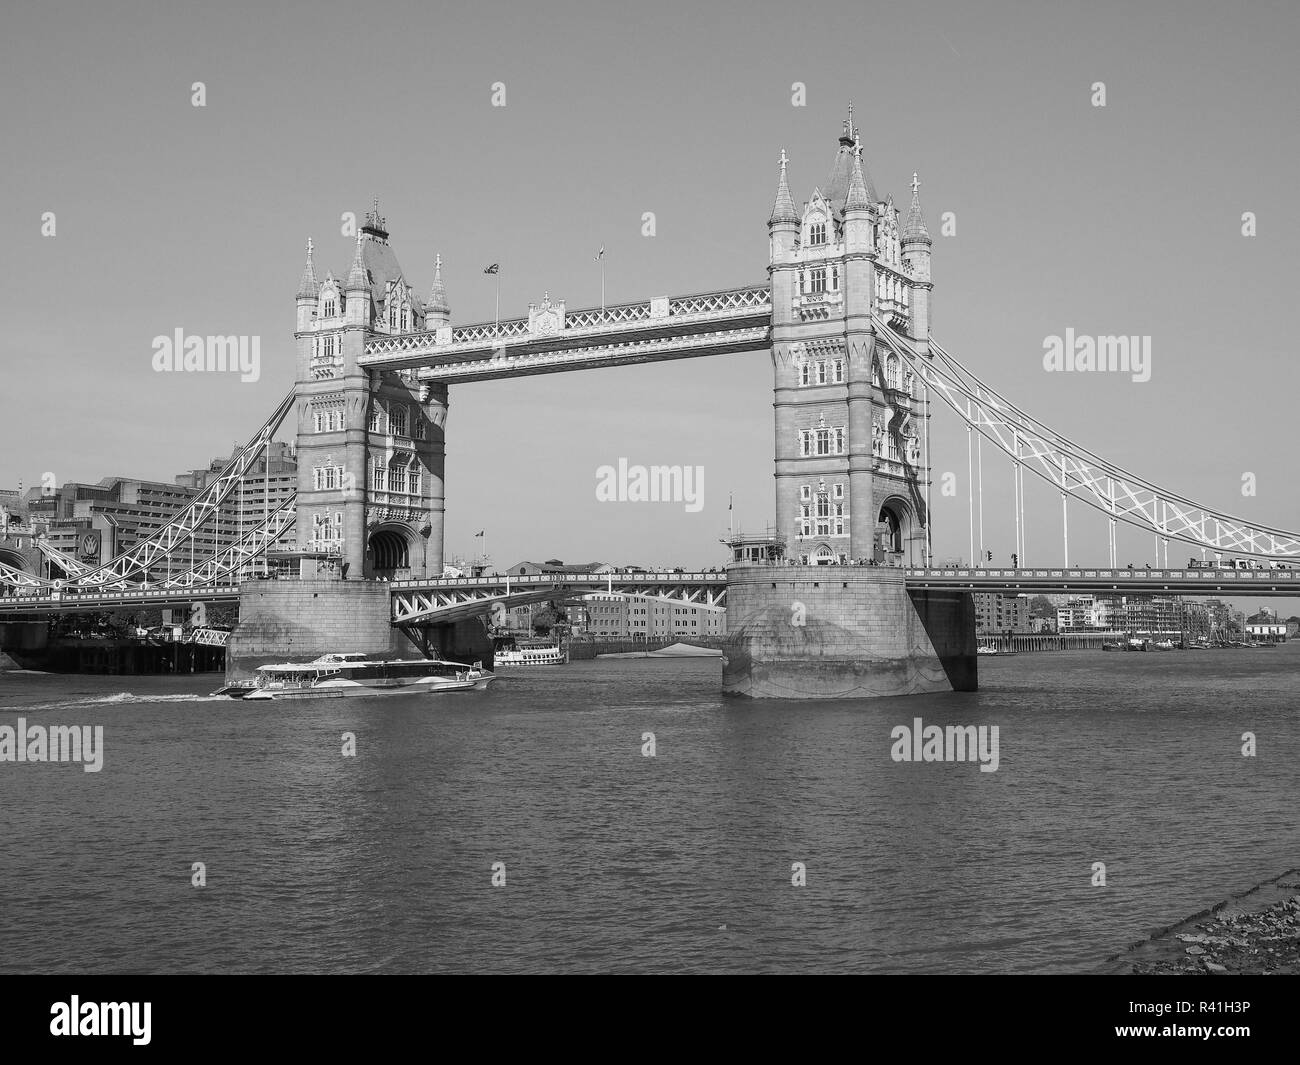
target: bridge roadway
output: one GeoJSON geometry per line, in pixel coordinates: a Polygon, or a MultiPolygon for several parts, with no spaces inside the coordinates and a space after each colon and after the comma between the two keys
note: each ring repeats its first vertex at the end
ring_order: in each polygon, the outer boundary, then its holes
{"type": "MultiPolygon", "coordinates": [[[[577,595],[603,592],[721,611],[726,608],[726,572],[658,572],[634,574],[549,574],[527,575],[491,574],[480,577],[403,580],[390,582],[394,624],[451,622],[488,613],[495,601],[510,606],[554,598],[557,593],[577,595]]],[[[903,569],[908,588],[1018,594],[1074,592],[1174,595],[1300,596],[1300,569],[1235,570],[1223,569],[1127,569],[1056,567],[1010,569],[946,567],[903,569]]],[[[0,616],[18,620],[21,616],[148,606],[182,606],[192,602],[238,602],[239,586],[226,584],[207,587],[79,593],[60,591],[38,595],[0,596],[0,616]]],[[[820,573],[825,567],[798,567],[820,573]]]]}
{"type": "MultiPolygon", "coordinates": [[[[595,593],[621,594],[720,611],[725,609],[726,575],[721,572],[660,572],[631,574],[553,574],[527,575],[491,574],[476,578],[411,579],[388,582],[391,590],[394,624],[411,624],[452,622],[488,613],[495,601],[511,606],[554,598],[557,593],[576,595],[595,593]]],[[[0,616],[18,620],[25,614],[47,614],[153,606],[179,606],[194,602],[238,602],[239,585],[218,585],[210,587],[89,592],[58,590],[41,594],[0,596],[0,616]]]]}
{"type": "Polygon", "coordinates": [[[1241,570],[1206,568],[1157,569],[1133,568],[1042,567],[1010,569],[945,567],[941,568],[906,568],[905,583],[908,588],[1013,593],[1083,592],[1158,595],[1205,595],[1209,594],[1277,596],[1300,596],[1300,569],[1275,569],[1241,570]]]}

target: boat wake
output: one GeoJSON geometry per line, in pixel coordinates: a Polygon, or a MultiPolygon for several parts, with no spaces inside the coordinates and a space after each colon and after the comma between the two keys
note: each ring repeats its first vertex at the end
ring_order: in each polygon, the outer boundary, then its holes
{"type": "Polygon", "coordinates": [[[209,695],[187,694],[139,695],[128,692],[121,692],[109,695],[76,699],[50,703],[34,704],[15,708],[24,712],[62,710],[97,705],[124,705],[170,703],[227,702],[227,697],[216,697],[209,695]]]}

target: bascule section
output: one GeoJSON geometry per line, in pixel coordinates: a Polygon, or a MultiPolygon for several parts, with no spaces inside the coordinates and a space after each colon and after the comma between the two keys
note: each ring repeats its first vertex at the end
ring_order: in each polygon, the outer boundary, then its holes
{"type": "Polygon", "coordinates": [[[922,565],[929,555],[927,400],[916,374],[906,362],[880,344],[873,321],[877,315],[892,323],[921,359],[928,356],[931,241],[921,213],[918,180],[913,179],[911,204],[905,218],[890,196],[879,197],[864,163],[860,132],[854,127],[851,106],[826,180],[796,209],[787,176],[788,157],[782,151],[777,192],[769,223],[775,425],[776,527],[799,562],[816,565],[853,562],[892,565],[922,565]]]}
{"type": "Polygon", "coordinates": [[[352,260],[345,274],[317,277],[311,242],[297,296],[297,341],[296,405],[299,472],[297,525],[301,575],[306,578],[403,579],[442,575],[445,450],[448,392],[445,383],[418,381],[413,370],[364,367],[360,359],[373,339],[438,329],[449,321],[449,308],[438,259],[428,299],[422,299],[407,279],[390,244],[386,223],[375,205],[358,233],[352,260]]]}

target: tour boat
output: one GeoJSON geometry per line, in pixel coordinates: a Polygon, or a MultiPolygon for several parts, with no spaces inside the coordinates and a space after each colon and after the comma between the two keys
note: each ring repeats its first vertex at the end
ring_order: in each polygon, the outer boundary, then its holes
{"type": "Polygon", "coordinates": [[[250,701],[302,698],[323,698],[408,693],[437,693],[486,689],[496,677],[479,663],[473,665],[428,659],[393,660],[372,658],[363,653],[334,653],[324,655],[311,662],[271,664],[258,667],[255,682],[225,686],[219,693],[250,701]]]}
{"type": "Polygon", "coordinates": [[[496,637],[493,659],[494,668],[559,665],[565,663],[566,657],[560,647],[554,644],[536,644],[524,643],[521,647],[514,637],[496,637]]]}

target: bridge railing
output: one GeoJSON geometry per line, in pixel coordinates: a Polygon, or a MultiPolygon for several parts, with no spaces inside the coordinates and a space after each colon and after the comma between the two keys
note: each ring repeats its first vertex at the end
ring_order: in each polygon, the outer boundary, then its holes
{"type": "Polygon", "coordinates": [[[78,592],[65,589],[44,590],[30,592],[22,591],[12,595],[0,596],[0,605],[15,602],[32,602],[37,603],[56,602],[73,605],[81,603],[90,604],[127,600],[133,602],[145,600],[189,599],[200,600],[239,594],[239,585],[223,586],[206,586],[199,588],[152,589],[133,591],[95,592],[78,592]]]}
{"type": "Polygon", "coordinates": [[[490,574],[479,577],[448,577],[398,580],[389,582],[390,587],[397,590],[434,587],[441,588],[473,588],[488,585],[535,586],[545,586],[561,584],[604,585],[609,583],[620,584],[652,582],[668,582],[689,583],[705,581],[725,581],[725,572],[693,571],[689,572],[653,571],[644,573],[544,574],[512,575],[508,574],[490,574]]]}
{"type": "Polygon", "coordinates": [[[1258,569],[1242,570],[1210,568],[1175,569],[1123,568],[1089,568],[1079,567],[1003,569],[970,567],[909,568],[904,576],[919,579],[957,578],[1001,583],[1006,580],[1065,579],[1128,581],[1139,583],[1156,580],[1197,581],[1216,583],[1273,583],[1282,582],[1300,584],[1300,569],[1258,569]]]}

